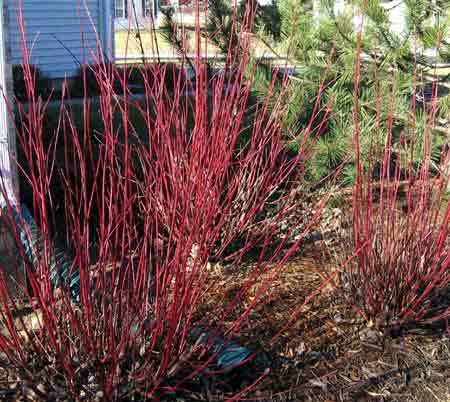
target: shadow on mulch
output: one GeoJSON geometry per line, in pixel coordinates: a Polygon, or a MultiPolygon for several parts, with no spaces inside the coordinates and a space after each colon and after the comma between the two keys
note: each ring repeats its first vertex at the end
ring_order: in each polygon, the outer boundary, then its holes
{"type": "MultiPolygon", "coordinates": [[[[302,313],[272,345],[271,340],[292,318],[293,310],[304,303],[305,298],[317,289],[326,277],[335,269],[331,262],[317,257],[312,248],[307,254],[287,266],[274,283],[270,292],[250,315],[247,324],[242,327],[239,338],[240,343],[263,355],[270,373],[257,388],[239,400],[266,401],[394,401],[409,402],[450,401],[450,346],[445,323],[429,325],[417,325],[394,329],[385,333],[366,326],[347,305],[337,284],[332,283],[304,309],[302,313]]],[[[225,287],[230,297],[237,293],[246,275],[240,277],[238,272],[222,272],[221,292],[210,295],[204,315],[213,310],[218,297],[223,297],[225,287]]],[[[207,399],[205,394],[198,395],[197,400],[225,400],[223,394],[215,396],[210,391],[207,399]]],[[[253,372],[253,378],[242,375],[247,380],[238,384],[245,385],[256,379],[261,369],[253,372]]],[[[235,312],[236,316],[246,307],[244,302],[235,312]]],[[[234,382],[237,377],[229,377],[229,381],[234,382]]],[[[239,370],[235,375],[239,378],[239,370]]]]}

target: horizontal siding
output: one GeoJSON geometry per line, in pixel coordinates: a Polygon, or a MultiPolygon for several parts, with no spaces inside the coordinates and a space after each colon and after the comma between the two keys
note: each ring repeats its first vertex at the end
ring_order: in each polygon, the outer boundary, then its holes
{"type": "MultiPolygon", "coordinates": [[[[23,7],[25,10],[29,7],[36,7],[37,4],[45,8],[50,7],[57,8],[63,10],[86,9],[85,4],[90,9],[97,5],[97,0],[89,0],[85,2],[81,2],[76,0],[43,0],[36,3],[36,0],[22,0],[23,7]]],[[[9,9],[14,10],[20,10],[20,2],[13,0],[9,1],[9,9]]]]}
{"type": "MultiPolygon", "coordinates": [[[[68,52],[66,48],[71,49],[75,48],[80,46],[80,42],[83,43],[79,33],[73,35],[73,39],[69,39],[67,34],[64,37],[64,41],[58,42],[60,40],[58,36],[59,35],[51,36],[52,37],[40,35],[36,39],[34,44],[33,38],[27,38],[27,47],[29,50],[33,47],[32,52],[40,51],[49,53],[40,55],[49,57],[56,56],[62,56],[68,52]],[[56,48],[53,42],[55,40],[61,45],[56,48]]],[[[96,43],[96,37],[92,34],[83,37],[83,41],[89,45],[96,43]]],[[[22,40],[14,44],[15,48],[20,52],[22,47],[22,40]]],[[[91,49],[94,47],[85,46],[89,49],[91,49]]]]}
{"type": "MultiPolygon", "coordinates": [[[[84,30],[93,30],[92,28],[93,26],[90,19],[85,18],[83,19],[75,18],[75,22],[73,17],[57,17],[37,18],[34,16],[34,21],[28,21],[25,26],[27,33],[34,31],[35,32],[45,32],[50,33],[56,30],[66,29],[73,30],[80,32],[80,27],[83,27],[84,30]],[[42,25],[44,20],[46,25],[42,25]]],[[[13,31],[21,31],[16,22],[11,30],[13,31]]],[[[96,27],[97,16],[94,17],[96,18],[92,18],[96,27]]]]}
{"type": "MultiPolygon", "coordinates": [[[[38,64],[40,68],[43,64],[52,65],[57,65],[62,63],[73,62],[77,60],[82,63],[83,59],[83,54],[89,61],[91,58],[90,52],[91,53],[96,50],[94,47],[82,49],[76,53],[70,54],[66,48],[65,50],[61,45],[61,49],[42,49],[38,46],[36,46],[31,50],[30,55],[33,60],[32,64],[38,64]],[[69,57],[66,55],[69,53],[69,57]]],[[[16,56],[11,58],[13,64],[20,64],[23,58],[21,49],[19,49],[15,55],[16,56]]]]}
{"type": "MultiPolygon", "coordinates": [[[[96,36],[94,32],[85,32],[81,34],[80,32],[55,32],[53,33],[44,33],[38,32],[34,34],[27,33],[26,39],[27,47],[29,48],[33,45],[47,51],[56,50],[64,47],[60,46],[55,48],[54,40],[59,41],[70,49],[80,46],[82,40],[88,44],[95,43],[96,39],[96,36]]],[[[14,35],[14,40],[9,43],[16,48],[21,48],[23,41],[19,32],[17,35],[14,35]]],[[[52,54],[49,54],[50,57],[52,54]]]]}
{"type": "MultiPolygon", "coordinates": [[[[95,31],[102,37],[100,30],[101,11],[99,7],[100,0],[90,0],[80,3],[80,0],[22,0],[28,50],[32,48],[31,55],[31,63],[36,65],[51,78],[61,78],[65,76],[72,76],[78,67],[78,62],[94,62],[91,54],[97,47],[97,38],[95,31]],[[89,12],[82,5],[87,4],[89,12]]],[[[8,6],[10,31],[10,44],[12,63],[19,64],[22,60],[22,36],[18,21],[18,13],[17,0],[10,0],[8,6]]]]}

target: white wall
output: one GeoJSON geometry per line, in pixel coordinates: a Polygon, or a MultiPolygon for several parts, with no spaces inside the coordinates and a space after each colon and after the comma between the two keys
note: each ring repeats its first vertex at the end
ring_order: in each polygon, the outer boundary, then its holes
{"type": "MultiPolygon", "coordinates": [[[[31,63],[37,65],[51,78],[61,78],[73,75],[79,65],[77,62],[94,62],[92,52],[96,50],[97,41],[95,30],[97,31],[105,49],[111,40],[112,29],[108,35],[108,27],[112,22],[111,17],[112,3],[105,0],[21,0],[26,28],[27,48],[33,47],[31,63]]],[[[18,20],[18,13],[20,6],[20,0],[8,0],[8,14],[11,40],[10,47],[13,64],[20,64],[22,57],[22,38],[18,20]]]]}
{"type": "MultiPolygon", "coordinates": [[[[16,153],[15,140],[15,132],[13,128],[9,114],[7,110],[5,96],[9,103],[9,94],[12,90],[12,86],[11,67],[8,59],[6,50],[8,38],[8,31],[7,22],[3,17],[3,0],[0,0],[0,170],[7,197],[11,204],[15,205],[19,202],[18,191],[17,170],[15,167],[15,157],[16,153]]],[[[6,283],[12,295],[16,295],[21,287],[25,286],[26,282],[23,269],[18,269],[19,267],[15,258],[18,254],[13,234],[2,215],[7,214],[4,210],[0,212],[0,252],[3,261],[0,268],[5,275],[6,283]]]]}
{"type": "MultiPolygon", "coordinates": [[[[405,10],[406,8],[404,0],[393,0],[391,1],[381,1],[380,3],[387,11],[392,31],[397,34],[400,35],[405,31],[405,10]]],[[[346,12],[352,12],[353,16],[353,24],[356,29],[360,27],[362,21],[357,10],[357,7],[352,6],[349,1],[343,0],[335,0],[333,12],[337,15],[346,12]]],[[[320,8],[320,0],[313,0],[315,17],[319,19],[323,12],[320,8]]]]}
{"type": "Polygon", "coordinates": [[[7,57],[6,47],[8,38],[7,21],[3,19],[3,13],[2,0],[0,0],[0,170],[3,181],[0,182],[4,184],[10,202],[15,203],[18,193],[17,173],[14,162],[16,151],[15,134],[8,111],[7,104],[11,99],[12,85],[11,66],[7,57]]]}
{"type": "Polygon", "coordinates": [[[405,32],[406,26],[405,14],[406,10],[405,0],[396,0],[387,2],[381,4],[388,12],[389,19],[392,31],[396,34],[400,36],[405,32]]]}

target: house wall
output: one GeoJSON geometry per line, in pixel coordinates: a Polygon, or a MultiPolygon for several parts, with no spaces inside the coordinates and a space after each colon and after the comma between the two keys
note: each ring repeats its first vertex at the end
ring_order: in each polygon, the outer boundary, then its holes
{"type": "Polygon", "coordinates": [[[150,27],[153,20],[157,26],[157,21],[159,14],[157,5],[159,0],[150,0],[153,5],[152,9],[153,13],[153,18],[144,16],[143,0],[128,0],[127,4],[128,14],[128,18],[114,18],[114,27],[115,31],[128,30],[129,28],[134,29],[138,26],[140,28],[145,29],[150,27]]]}
{"type": "MultiPolygon", "coordinates": [[[[405,0],[383,0],[379,3],[386,9],[392,31],[398,35],[401,35],[404,31],[406,27],[405,12],[405,0]]],[[[333,10],[334,14],[337,15],[346,12],[351,12],[353,16],[353,24],[356,29],[360,27],[362,20],[358,12],[358,8],[352,5],[351,2],[344,0],[335,0],[333,10]]],[[[313,0],[313,7],[315,19],[319,22],[324,13],[319,0],[313,0]]]]}
{"type": "MultiPolygon", "coordinates": [[[[11,119],[9,107],[8,103],[12,100],[12,74],[10,61],[8,56],[7,47],[9,37],[7,20],[4,16],[3,0],[0,0],[0,177],[0,186],[4,183],[4,188],[11,203],[15,203],[18,197],[18,187],[17,172],[14,161],[16,153],[15,132],[11,119]]],[[[2,199],[2,195],[0,191],[0,199],[2,199]]]]}
{"type": "Polygon", "coordinates": [[[404,0],[395,0],[393,1],[389,1],[382,3],[384,7],[388,12],[389,19],[391,28],[392,31],[398,35],[402,35],[405,31],[406,27],[406,21],[405,17],[406,13],[406,6],[404,0]]]}
{"type": "MultiPolygon", "coordinates": [[[[4,16],[3,0],[0,0],[0,169],[1,183],[4,184],[4,189],[11,205],[17,204],[18,198],[18,189],[17,170],[15,166],[15,157],[16,153],[15,138],[15,133],[9,113],[9,108],[7,104],[11,98],[12,88],[12,80],[11,67],[6,50],[9,36],[8,31],[7,19],[4,16]]],[[[25,285],[25,278],[23,272],[17,269],[18,265],[15,258],[19,254],[16,249],[13,235],[8,225],[5,217],[6,213],[2,207],[6,204],[3,199],[3,190],[0,195],[1,202],[0,213],[0,255],[1,269],[5,275],[7,285],[11,293],[15,295],[20,287],[25,285]]]]}
{"type": "MultiPolygon", "coordinates": [[[[407,9],[405,0],[381,0],[380,5],[386,10],[390,26],[390,31],[397,35],[400,40],[408,35],[407,30],[406,17],[407,9]]],[[[350,1],[342,0],[335,0],[333,12],[337,15],[341,13],[352,13],[353,19],[353,26],[357,31],[361,26],[362,19],[357,7],[352,5],[350,1]]],[[[424,56],[428,58],[430,62],[435,62],[438,52],[437,48],[433,48],[421,49],[420,47],[414,48],[416,45],[410,42],[411,50],[419,51],[424,56]]],[[[313,0],[314,17],[318,24],[322,18],[325,15],[320,4],[320,0],[313,0]]],[[[433,24],[437,23],[438,16],[435,14],[431,16],[431,21],[433,24]]]]}
{"type": "MultiPolygon", "coordinates": [[[[27,48],[32,49],[31,56],[31,63],[36,65],[51,78],[61,78],[73,76],[81,62],[95,62],[93,55],[96,51],[98,41],[97,40],[96,31],[104,49],[112,49],[112,31],[109,27],[112,23],[112,0],[9,0],[8,7],[8,15],[10,30],[10,50],[12,64],[20,64],[22,60],[22,35],[18,20],[19,16],[20,4],[23,4],[23,16],[25,24],[27,48]]],[[[111,51],[107,51],[108,57],[111,51]]]]}

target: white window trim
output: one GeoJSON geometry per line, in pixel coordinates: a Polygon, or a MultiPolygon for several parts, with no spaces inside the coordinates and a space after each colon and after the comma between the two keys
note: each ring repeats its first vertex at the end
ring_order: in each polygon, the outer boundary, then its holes
{"type": "Polygon", "coordinates": [[[114,18],[118,20],[126,20],[128,16],[127,9],[129,2],[126,0],[114,0],[114,18]],[[123,6],[121,9],[122,10],[124,15],[120,17],[117,16],[117,8],[116,6],[118,2],[122,2],[123,6]]]}
{"type": "MultiPolygon", "coordinates": [[[[135,18],[134,13],[131,2],[133,0],[128,0],[128,9],[127,18],[114,18],[114,26],[115,30],[128,30],[131,26],[131,28],[136,27],[136,20],[141,28],[147,27],[152,18],[151,16],[144,16],[144,2],[141,0],[135,0],[135,6],[136,10],[137,18],[135,18]]],[[[153,6],[151,7],[152,14],[154,12],[153,6]]],[[[150,0],[152,3],[156,0],[150,0]]]]}

